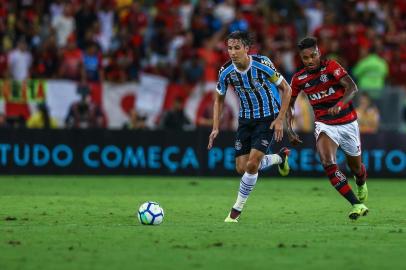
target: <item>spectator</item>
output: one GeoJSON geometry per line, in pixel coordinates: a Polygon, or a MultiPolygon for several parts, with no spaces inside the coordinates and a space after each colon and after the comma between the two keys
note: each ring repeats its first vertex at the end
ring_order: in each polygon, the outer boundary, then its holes
{"type": "Polygon", "coordinates": [[[136,53],[131,48],[128,43],[123,43],[121,47],[116,50],[109,58],[106,70],[106,76],[108,80],[116,82],[124,82],[130,80],[137,80],[138,78],[139,67],[136,65],[140,61],[136,61],[137,57],[136,53]]]}
{"type": "Polygon", "coordinates": [[[306,7],[304,12],[307,20],[308,30],[308,35],[313,35],[316,29],[323,25],[324,9],[324,5],[322,1],[318,0],[314,4],[307,7],[306,7]]]}
{"type": "Polygon", "coordinates": [[[129,116],[129,122],[125,124],[124,128],[129,129],[137,130],[142,129],[146,129],[146,116],[138,114],[140,113],[135,109],[134,109],[130,111],[129,116]]]}
{"type": "Polygon", "coordinates": [[[52,35],[45,41],[41,47],[37,49],[36,53],[34,55],[34,60],[31,73],[33,78],[44,78],[42,79],[50,78],[54,78],[57,74],[58,69],[60,64],[59,60],[58,50],[56,42],[56,39],[54,35],[52,35]]]}
{"type": "Polygon", "coordinates": [[[63,0],[56,0],[51,3],[49,8],[49,12],[51,16],[51,21],[52,21],[57,17],[63,14],[64,10],[64,6],[63,0]]]}
{"type": "Polygon", "coordinates": [[[400,49],[395,49],[394,54],[393,60],[391,61],[390,70],[390,74],[389,78],[392,85],[397,85],[402,86],[406,91],[406,81],[405,77],[406,71],[406,52],[402,52],[405,54],[403,56],[402,53],[400,49]]]}
{"type": "Polygon", "coordinates": [[[104,78],[103,73],[102,64],[101,62],[102,60],[98,52],[98,47],[96,43],[91,43],[86,47],[86,51],[83,57],[84,67],[85,72],[86,76],[86,80],[92,82],[96,82],[100,81],[102,82],[104,78]]]}
{"type": "Polygon", "coordinates": [[[2,79],[7,78],[8,74],[8,58],[7,53],[4,49],[4,48],[3,44],[0,44],[0,79],[2,79]]]}
{"type": "Polygon", "coordinates": [[[59,76],[63,78],[72,80],[81,81],[84,79],[85,73],[83,62],[83,55],[81,50],[77,47],[75,38],[72,34],[68,39],[67,47],[62,51],[62,55],[61,64],[59,68],[59,76]]]}
{"type": "Polygon", "coordinates": [[[204,66],[201,59],[200,60],[197,56],[190,59],[189,59],[182,64],[182,72],[184,75],[184,82],[188,83],[189,84],[194,84],[202,80],[204,73],[204,66]]]}
{"type": "Polygon", "coordinates": [[[222,24],[228,24],[232,22],[235,18],[236,14],[236,9],[235,5],[234,0],[226,0],[217,5],[214,9],[214,16],[220,20],[222,24]]]}
{"type": "Polygon", "coordinates": [[[58,124],[56,119],[51,117],[49,111],[48,106],[44,103],[40,103],[37,107],[37,112],[33,113],[28,119],[27,122],[27,126],[28,128],[41,129],[48,129],[52,128],[53,129],[58,127],[58,124]]]}
{"type": "Polygon", "coordinates": [[[9,53],[8,58],[8,63],[9,71],[11,78],[18,81],[22,81],[30,77],[30,69],[32,62],[32,57],[31,53],[27,49],[27,45],[25,39],[20,39],[17,44],[17,47],[9,53]]]}
{"type": "Polygon", "coordinates": [[[164,115],[162,119],[161,126],[163,129],[174,130],[186,130],[190,128],[190,121],[186,116],[184,112],[183,103],[183,102],[180,98],[176,98],[174,102],[171,110],[167,111],[164,115]]]}
{"type": "Polygon", "coordinates": [[[100,107],[96,104],[92,102],[90,94],[90,90],[86,84],[82,83],[78,86],[78,91],[81,96],[80,101],[74,103],[70,106],[68,114],[65,120],[66,127],[71,128],[78,128],[82,129],[91,128],[103,128],[105,125],[105,119],[100,107]]]}
{"type": "Polygon", "coordinates": [[[371,49],[368,55],[366,48],[361,48],[361,58],[355,66],[353,70],[353,74],[357,80],[358,86],[361,90],[366,91],[372,99],[376,101],[381,98],[382,92],[384,88],[385,84],[385,80],[388,74],[388,66],[387,62],[376,53],[374,49],[371,49]]]}
{"type": "MultiPolygon", "coordinates": [[[[55,16],[52,21],[52,27],[55,29],[57,37],[57,43],[59,47],[65,47],[67,43],[69,37],[73,32],[75,29],[75,23],[74,19],[72,15],[72,8],[71,4],[65,4],[64,7],[63,13],[59,15],[55,15],[55,16]]],[[[82,26],[78,27],[81,28],[82,26]]]]}
{"type": "MultiPolygon", "coordinates": [[[[201,102],[197,112],[197,119],[196,124],[198,128],[212,129],[213,123],[213,105],[215,97],[216,91],[211,91],[213,92],[206,93],[201,102]]],[[[220,130],[234,130],[234,114],[230,105],[228,105],[225,101],[221,117],[220,126],[219,125],[220,130]]]]}
{"type": "Polygon", "coordinates": [[[249,23],[248,22],[244,17],[243,12],[239,10],[239,11],[236,12],[236,16],[235,17],[231,23],[229,27],[229,32],[238,31],[248,31],[249,27],[249,23]]]}
{"type": "Polygon", "coordinates": [[[108,1],[103,1],[102,4],[101,9],[99,10],[97,15],[101,30],[100,39],[100,44],[102,49],[105,53],[109,51],[111,44],[113,36],[114,22],[114,11],[113,6],[115,5],[111,2],[113,1],[106,0],[108,1]]]}
{"type": "Polygon", "coordinates": [[[379,112],[377,108],[372,102],[368,94],[364,92],[360,96],[359,100],[359,104],[356,109],[360,131],[362,133],[375,133],[378,131],[379,125],[379,119],[380,117],[379,112]]]}
{"type": "Polygon", "coordinates": [[[94,9],[94,1],[92,0],[84,0],[80,5],[78,12],[75,15],[75,22],[78,27],[76,27],[76,33],[77,41],[79,48],[84,49],[85,43],[85,36],[88,31],[93,27],[94,23],[98,21],[98,18],[96,13],[94,9]]]}

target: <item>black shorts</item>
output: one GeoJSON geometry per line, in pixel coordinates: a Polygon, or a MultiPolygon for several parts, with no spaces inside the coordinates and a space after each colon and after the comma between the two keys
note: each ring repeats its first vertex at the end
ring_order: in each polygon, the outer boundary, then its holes
{"type": "Polygon", "coordinates": [[[236,136],[235,145],[236,157],[250,153],[251,149],[255,149],[260,151],[266,154],[273,142],[273,128],[272,131],[269,127],[274,119],[272,118],[263,119],[259,120],[243,119],[239,118],[239,124],[236,136]]]}

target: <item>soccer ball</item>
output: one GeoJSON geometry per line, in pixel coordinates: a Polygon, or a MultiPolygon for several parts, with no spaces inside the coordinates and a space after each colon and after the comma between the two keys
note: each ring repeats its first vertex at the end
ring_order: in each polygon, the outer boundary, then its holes
{"type": "Polygon", "coordinates": [[[164,215],[164,211],[161,207],[157,202],[149,201],[144,203],[139,207],[138,214],[138,218],[142,225],[158,225],[162,223],[163,221],[164,215]]]}

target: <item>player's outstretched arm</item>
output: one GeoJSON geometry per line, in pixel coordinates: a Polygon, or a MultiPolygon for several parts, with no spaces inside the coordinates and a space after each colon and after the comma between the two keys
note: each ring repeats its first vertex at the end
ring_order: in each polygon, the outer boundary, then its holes
{"type": "Polygon", "coordinates": [[[358,89],[355,83],[349,75],[346,75],[339,80],[339,83],[346,89],[342,98],[336,105],[332,107],[328,110],[329,114],[333,115],[337,115],[341,110],[343,106],[352,100],[356,93],[357,93],[358,89]]]}
{"type": "Polygon", "coordinates": [[[283,123],[285,119],[287,111],[289,106],[292,90],[288,83],[287,83],[285,79],[282,79],[281,83],[278,85],[278,89],[281,90],[282,94],[281,107],[278,117],[271,123],[270,128],[270,129],[274,129],[274,137],[277,142],[281,141],[283,137],[283,123]]]}
{"type": "Polygon", "coordinates": [[[293,129],[292,127],[294,119],[294,105],[297,97],[295,96],[293,97],[291,97],[288,110],[287,112],[286,119],[287,131],[289,140],[292,145],[297,145],[303,142],[293,129]]]}
{"type": "Polygon", "coordinates": [[[224,103],[225,96],[218,93],[217,92],[213,108],[213,126],[212,131],[209,137],[208,148],[210,150],[212,148],[214,141],[217,136],[219,132],[219,126],[220,118],[222,111],[224,103]]]}

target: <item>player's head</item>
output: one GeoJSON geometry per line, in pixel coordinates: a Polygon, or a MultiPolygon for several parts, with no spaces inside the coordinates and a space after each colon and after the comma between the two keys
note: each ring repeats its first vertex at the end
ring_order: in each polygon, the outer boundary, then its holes
{"type": "Polygon", "coordinates": [[[305,67],[310,70],[314,70],[319,68],[320,66],[320,52],[317,45],[317,39],[313,37],[307,37],[303,39],[298,43],[299,52],[301,59],[305,67]]]}
{"type": "Polygon", "coordinates": [[[248,52],[250,48],[251,43],[251,39],[248,33],[249,32],[241,31],[234,31],[227,36],[226,41],[226,42],[228,53],[233,63],[238,64],[245,60],[247,58],[248,52]]]}

